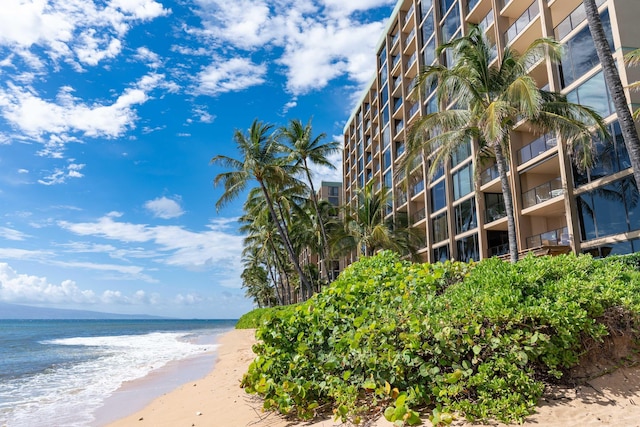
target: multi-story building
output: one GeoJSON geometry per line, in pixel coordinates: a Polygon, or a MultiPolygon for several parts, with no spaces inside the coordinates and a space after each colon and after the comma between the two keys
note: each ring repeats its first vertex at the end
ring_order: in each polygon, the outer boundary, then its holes
{"type": "MultiPolygon", "coordinates": [[[[337,277],[344,267],[344,261],[338,260],[321,260],[318,254],[310,248],[303,248],[300,258],[302,265],[315,264],[318,269],[319,277],[333,279],[337,277]]],[[[342,182],[321,181],[320,187],[316,193],[317,200],[323,200],[328,202],[333,206],[337,208],[342,205],[342,182]]],[[[339,215],[338,209],[334,214],[339,215]]]]}
{"type": "MultiPolygon", "coordinates": [[[[393,192],[392,202],[387,209],[387,215],[408,215],[410,222],[422,235],[424,244],[420,252],[422,260],[432,262],[445,259],[474,260],[507,253],[507,227],[503,199],[495,165],[476,162],[477,146],[472,143],[462,147],[432,178],[428,176],[429,158],[419,158],[409,180],[401,176],[399,166],[404,155],[408,131],[419,116],[436,111],[438,107],[433,90],[417,95],[413,85],[421,67],[439,62],[446,65],[452,60],[445,55],[436,56],[436,46],[466,34],[470,23],[478,24],[495,45],[493,61],[499,61],[506,45],[522,53],[537,37],[553,37],[564,45],[565,51],[560,65],[544,60],[533,66],[529,72],[540,87],[565,94],[569,100],[595,108],[609,123],[613,141],[596,143],[597,165],[586,173],[578,173],[573,166],[565,143],[551,134],[541,136],[530,131],[525,122],[518,127],[511,138],[509,179],[513,194],[518,246],[522,253],[533,249],[542,253],[569,251],[589,252],[597,256],[640,251],[640,197],[634,181],[628,157],[590,33],[581,0],[399,0],[378,45],[376,75],[358,103],[344,130],[344,195],[346,203],[356,203],[356,191],[370,181],[393,192]]],[[[640,44],[640,0],[599,0],[599,11],[625,85],[640,79],[640,70],[625,67],[622,56],[640,44]]],[[[632,105],[640,104],[640,92],[626,93],[632,105]]]]}

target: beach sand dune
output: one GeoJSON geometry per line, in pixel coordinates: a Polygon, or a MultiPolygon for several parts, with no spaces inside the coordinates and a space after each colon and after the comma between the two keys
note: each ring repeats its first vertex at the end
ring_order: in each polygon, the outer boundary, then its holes
{"type": "MultiPolygon", "coordinates": [[[[109,427],[303,427],[335,427],[341,424],[330,420],[317,421],[312,423],[294,423],[283,419],[275,414],[261,412],[261,401],[247,394],[239,387],[240,381],[254,357],[251,348],[255,341],[253,330],[234,330],[223,335],[219,341],[218,357],[212,372],[203,379],[186,384],[177,389],[158,398],[142,410],[115,422],[109,427]]],[[[640,367],[618,369],[613,373],[598,377],[577,388],[558,388],[549,390],[544,396],[536,413],[526,419],[524,426],[570,427],[613,426],[640,427],[640,367]]],[[[382,418],[371,427],[389,427],[393,425],[382,418]]],[[[459,426],[471,426],[467,422],[459,420],[452,425],[459,426]]],[[[491,423],[492,426],[504,426],[503,424],[491,423]]],[[[431,425],[427,419],[425,425],[431,425]]]]}

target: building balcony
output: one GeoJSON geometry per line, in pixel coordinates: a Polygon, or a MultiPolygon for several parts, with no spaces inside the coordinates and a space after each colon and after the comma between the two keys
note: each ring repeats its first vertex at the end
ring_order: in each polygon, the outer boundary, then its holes
{"type": "Polygon", "coordinates": [[[419,194],[423,192],[425,187],[424,182],[424,181],[421,177],[418,182],[411,186],[410,193],[412,198],[419,194]]]}
{"type": "Polygon", "coordinates": [[[492,247],[489,248],[489,257],[500,256],[507,255],[509,252],[509,243],[505,243],[500,245],[492,247]]]}
{"type": "Polygon", "coordinates": [[[518,165],[521,165],[536,157],[557,146],[557,141],[553,134],[548,133],[538,138],[529,144],[523,147],[517,152],[518,158],[518,165]]]}
{"type": "Polygon", "coordinates": [[[414,225],[426,219],[426,210],[423,208],[415,212],[412,216],[412,222],[414,225]]]}
{"type": "Polygon", "coordinates": [[[560,178],[556,178],[523,193],[522,194],[523,209],[526,209],[563,195],[564,191],[562,187],[562,182],[560,178]]]}
{"type": "Polygon", "coordinates": [[[570,240],[569,238],[568,227],[562,228],[545,232],[538,235],[528,237],[526,240],[526,244],[529,249],[538,247],[543,246],[566,246],[570,245],[570,240]]]}
{"type": "MultiPolygon", "coordinates": [[[[540,13],[538,1],[536,0],[530,4],[530,5],[515,21],[508,29],[505,34],[505,40],[506,44],[511,44],[519,35],[523,33],[536,18],[539,17],[540,13]]],[[[512,0],[512,3],[522,3],[520,2],[515,2],[512,0]]]]}

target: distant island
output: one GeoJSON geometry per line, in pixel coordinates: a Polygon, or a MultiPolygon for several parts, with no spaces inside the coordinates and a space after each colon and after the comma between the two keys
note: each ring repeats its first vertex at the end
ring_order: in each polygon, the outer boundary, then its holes
{"type": "Polygon", "coordinates": [[[5,303],[0,302],[0,319],[24,320],[57,319],[99,320],[102,319],[167,319],[163,317],[138,314],[131,315],[99,312],[82,310],[62,309],[47,308],[5,303]]]}

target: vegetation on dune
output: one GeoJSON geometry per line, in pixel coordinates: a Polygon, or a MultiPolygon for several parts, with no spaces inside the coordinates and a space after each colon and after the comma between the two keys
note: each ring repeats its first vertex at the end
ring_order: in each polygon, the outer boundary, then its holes
{"type": "Polygon", "coordinates": [[[284,308],[266,321],[257,331],[256,358],[243,378],[245,390],[264,397],[264,408],[303,419],[331,410],[339,418],[357,423],[382,413],[397,425],[420,424],[418,411],[431,413],[430,418],[434,425],[450,423],[455,414],[474,420],[496,419],[509,422],[520,421],[532,411],[544,388],[543,379],[561,378],[568,369],[577,364],[587,344],[601,341],[614,326],[605,321],[613,311],[627,325],[635,326],[640,312],[640,278],[638,258],[621,263],[615,259],[595,260],[588,256],[528,257],[516,264],[491,259],[469,265],[460,263],[412,264],[387,251],[353,264],[330,286],[303,304],[284,308]]]}

